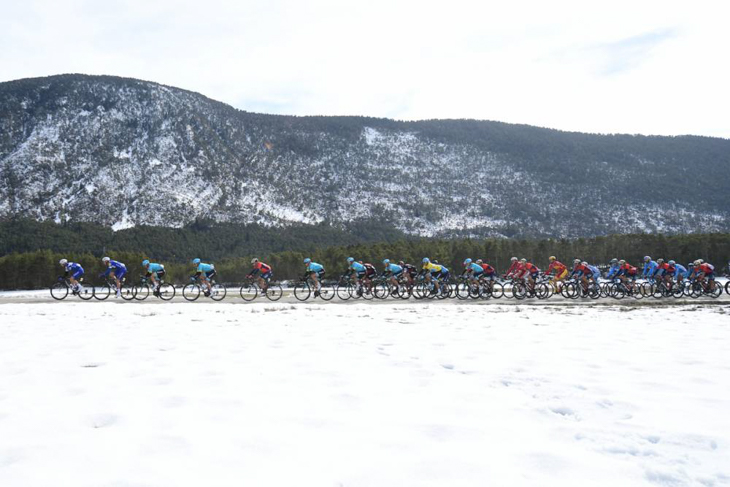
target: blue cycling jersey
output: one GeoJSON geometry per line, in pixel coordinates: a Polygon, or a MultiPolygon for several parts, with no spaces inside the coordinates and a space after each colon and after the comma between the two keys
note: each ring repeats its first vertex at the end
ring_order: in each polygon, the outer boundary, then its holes
{"type": "Polygon", "coordinates": [[[389,272],[395,275],[399,274],[404,270],[401,266],[391,263],[385,267],[385,272],[389,272]]]}
{"type": "Polygon", "coordinates": [[[202,262],[198,265],[197,270],[197,272],[206,272],[206,273],[214,270],[214,265],[210,264],[202,263],[202,262]]]}
{"type": "Polygon", "coordinates": [[[689,273],[685,267],[681,265],[677,264],[675,264],[675,271],[674,276],[676,279],[680,275],[681,275],[686,278],[689,277],[689,273]]]}
{"type": "Polygon", "coordinates": [[[107,277],[111,272],[115,272],[115,275],[118,275],[120,273],[126,273],[126,267],[123,263],[113,260],[111,260],[104,274],[107,277]]]}
{"type": "Polygon", "coordinates": [[[620,270],[620,265],[618,264],[613,264],[610,268],[607,275],[607,278],[610,279],[618,275],[620,270]]]}
{"type": "Polygon", "coordinates": [[[321,264],[313,262],[310,262],[308,265],[306,270],[309,272],[319,272],[324,270],[324,268],[321,264]]]}
{"type": "Polygon", "coordinates": [[[159,272],[164,271],[164,266],[160,264],[156,263],[150,263],[148,267],[148,271],[152,273],[156,273],[159,272]]]}
{"type": "Polygon", "coordinates": [[[595,277],[596,274],[600,275],[600,271],[599,270],[596,266],[590,265],[587,266],[595,277]]]}
{"type": "Polygon", "coordinates": [[[364,265],[356,261],[353,261],[350,265],[350,269],[354,270],[359,273],[363,273],[367,271],[364,265]]]}
{"type": "Polygon", "coordinates": [[[81,265],[77,263],[71,262],[66,263],[65,271],[74,274],[81,270],[82,274],[84,271],[81,265]]]}
{"type": "Polygon", "coordinates": [[[654,274],[658,266],[656,262],[652,260],[649,260],[651,261],[645,263],[642,274],[645,277],[649,276],[650,278],[654,274]]]}
{"type": "Polygon", "coordinates": [[[484,272],[484,270],[480,265],[473,262],[467,266],[467,270],[471,270],[476,275],[480,274],[484,272]]]}

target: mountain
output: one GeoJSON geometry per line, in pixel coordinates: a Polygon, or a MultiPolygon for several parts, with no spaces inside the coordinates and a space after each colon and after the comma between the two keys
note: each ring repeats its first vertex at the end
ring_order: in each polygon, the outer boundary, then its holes
{"type": "Polygon", "coordinates": [[[447,237],[462,236],[574,237],[634,232],[730,231],[730,140],[691,136],[673,137],[581,134],[487,121],[461,120],[398,121],[359,117],[303,117],[267,115],[241,111],[195,93],[150,82],[105,76],[62,75],[0,83],[0,219],[29,218],[41,221],[90,222],[120,229],[141,225],[180,227],[200,220],[277,227],[297,223],[343,226],[355,220],[391,227],[411,235],[447,237]]]}

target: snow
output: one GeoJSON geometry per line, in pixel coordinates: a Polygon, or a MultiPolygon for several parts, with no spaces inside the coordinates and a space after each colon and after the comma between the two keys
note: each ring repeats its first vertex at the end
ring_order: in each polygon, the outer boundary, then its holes
{"type": "MultiPolygon", "coordinates": [[[[397,486],[570,485],[580,486],[727,485],[730,480],[730,367],[728,363],[730,320],[727,306],[577,306],[467,305],[456,303],[276,304],[67,302],[14,304],[0,303],[0,486],[227,485],[397,486]]],[[[2,297],[30,296],[13,292],[2,297]]]]}

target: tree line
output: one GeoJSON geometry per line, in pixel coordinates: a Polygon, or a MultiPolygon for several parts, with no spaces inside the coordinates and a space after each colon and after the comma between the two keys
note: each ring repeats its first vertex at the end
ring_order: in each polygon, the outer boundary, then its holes
{"type": "MultiPolygon", "coordinates": [[[[250,258],[256,257],[273,266],[275,280],[295,279],[304,274],[303,258],[307,257],[325,266],[328,277],[336,279],[346,268],[347,256],[375,264],[378,269],[382,269],[381,261],[386,258],[396,261],[403,260],[419,267],[423,257],[437,260],[455,272],[460,274],[464,258],[481,258],[495,266],[499,272],[504,272],[509,265],[511,257],[527,258],[543,269],[547,268],[549,255],[554,255],[568,266],[575,257],[599,265],[607,265],[611,258],[624,259],[636,266],[641,266],[644,254],[655,258],[673,259],[682,264],[701,258],[715,265],[720,274],[730,258],[730,233],[663,236],[650,234],[614,235],[594,238],[523,240],[501,239],[470,239],[448,240],[419,239],[340,246],[321,247],[310,250],[263,252],[250,252],[244,256],[228,256],[213,259],[203,248],[189,254],[184,260],[165,260],[160,253],[136,250],[106,250],[104,254],[127,264],[129,279],[136,280],[143,271],[140,263],[145,259],[164,264],[168,273],[167,280],[177,284],[184,284],[195,271],[189,259],[197,257],[216,266],[222,283],[239,283],[251,269],[250,258]]],[[[27,252],[14,252],[0,257],[0,289],[38,289],[50,286],[62,272],[58,262],[62,257],[80,263],[86,271],[86,282],[99,282],[98,276],[104,269],[101,262],[102,252],[65,252],[44,249],[27,252]]]]}

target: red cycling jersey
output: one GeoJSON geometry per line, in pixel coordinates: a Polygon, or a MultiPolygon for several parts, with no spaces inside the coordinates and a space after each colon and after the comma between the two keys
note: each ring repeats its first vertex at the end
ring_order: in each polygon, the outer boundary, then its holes
{"type": "Polygon", "coordinates": [[[508,276],[518,271],[518,270],[520,266],[520,262],[518,261],[514,261],[511,265],[506,273],[508,276]]]}
{"type": "Polygon", "coordinates": [[[550,273],[553,269],[555,270],[557,275],[561,274],[567,269],[565,265],[560,262],[556,260],[550,263],[549,266],[546,271],[546,274],[550,274],[550,273]]]}
{"type": "Polygon", "coordinates": [[[586,275],[590,276],[593,274],[589,267],[582,264],[578,264],[574,269],[574,271],[578,272],[582,272],[586,275]]]}
{"type": "Polygon", "coordinates": [[[627,275],[635,275],[637,272],[637,268],[633,266],[632,267],[629,263],[625,263],[620,269],[625,270],[627,275]]]}
{"type": "Polygon", "coordinates": [[[496,271],[495,270],[491,265],[484,263],[482,263],[481,266],[485,274],[492,274],[496,271]]]}
{"type": "Polygon", "coordinates": [[[262,262],[256,262],[254,265],[254,270],[258,270],[263,274],[270,272],[272,268],[268,265],[262,262]]]}
{"type": "Polygon", "coordinates": [[[694,268],[698,271],[698,272],[706,274],[713,274],[714,272],[714,266],[711,266],[713,265],[706,263],[704,263],[699,266],[694,268]]]}
{"type": "Polygon", "coordinates": [[[527,262],[524,266],[525,270],[529,271],[532,275],[533,274],[540,272],[540,269],[536,266],[530,262],[527,262]]]}

